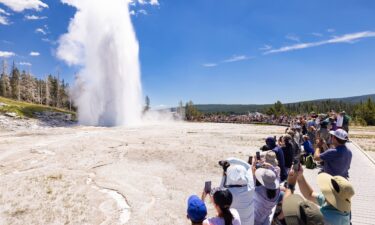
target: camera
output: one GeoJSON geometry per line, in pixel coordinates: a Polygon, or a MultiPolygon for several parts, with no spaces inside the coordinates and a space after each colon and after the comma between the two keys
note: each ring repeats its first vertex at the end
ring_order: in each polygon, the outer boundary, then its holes
{"type": "Polygon", "coordinates": [[[224,172],[226,172],[227,168],[230,166],[229,162],[225,160],[222,160],[217,163],[223,168],[224,172]]]}

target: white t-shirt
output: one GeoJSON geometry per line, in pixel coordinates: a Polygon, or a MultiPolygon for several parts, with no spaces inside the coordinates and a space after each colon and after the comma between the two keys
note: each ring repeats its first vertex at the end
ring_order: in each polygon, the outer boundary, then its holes
{"type": "MultiPolygon", "coordinates": [[[[207,219],[202,223],[205,225],[225,225],[225,223],[224,218],[220,217],[215,217],[207,219]]],[[[232,222],[233,225],[241,225],[241,221],[238,213],[236,209],[231,208],[230,210],[234,218],[232,222]]]]}
{"type": "Polygon", "coordinates": [[[343,122],[344,118],[340,115],[337,115],[337,119],[336,124],[337,127],[342,127],[343,126],[343,122]]]}

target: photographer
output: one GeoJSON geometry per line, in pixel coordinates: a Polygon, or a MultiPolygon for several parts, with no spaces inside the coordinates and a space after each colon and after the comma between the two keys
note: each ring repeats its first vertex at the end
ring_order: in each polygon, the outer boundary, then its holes
{"type": "Polygon", "coordinates": [[[229,158],[224,161],[220,161],[219,163],[223,168],[224,172],[221,184],[221,187],[227,188],[231,193],[233,197],[231,207],[237,210],[241,219],[241,225],[254,225],[254,183],[253,176],[250,165],[244,161],[234,158],[229,158]]]}

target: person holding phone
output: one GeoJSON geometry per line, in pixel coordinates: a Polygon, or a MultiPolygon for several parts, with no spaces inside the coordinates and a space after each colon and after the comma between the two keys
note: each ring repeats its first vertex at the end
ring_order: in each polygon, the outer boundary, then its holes
{"type": "Polygon", "coordinates": [[[203,195],[203,199],[202,200],[204,201],[207,195],[210,195],[211,201],[213,204],[217,213],[217,216],[209,218],[204,221],[203,220],[203,225],[241,225],[241,222],[240,217],[237,210],[231,207],[233,201],[233,197],[231,193],[228,189],[222,188],[217,188],[212,190],[210,194],[205,193],[204,191],[203,195]]]}
{"type": "Polygon", "coordinates": [[[324,218],[324,224],[337,225],[351,225],[351,200],[355,193],[352,184],[348,180],[341,176],[332,176],[326,173],[320,173],[317,178],[318,182],[317,182],[320,189],[321,193],[314,191],[310,185],[306,180],[303,174],[304,170],[300,166],[297,174],[295,171],[290,172],[288,180],[289,184],[292,190],[297,182],[300,190],[304,198],[318,205],[322,214],[324,218]]]}
{"type": "MultiPolygon", "coordinates": [[[[224,171],[220,187],[227,188],[231,192],[233,199],[231,207],[237,210],[239,214],[241,221],[241,225],[254,225],[254,184],[253,175],[250,164],[246,162],[239,159],[233,158],[229,158],[225,160],[228,164],[221,163],[228,167],[223,167],[224,171]]],[[[255,155],[254,161],[256,157],[255,155]]]]}
{"type": "Polygon", "coordinates": [[[281,148],[281,147],[276,145],[276,138],[274,137],[267,137],[265,143],[266,141],[266,144],[271,150],[275,152],[280,169],[280,181],[282,182],[286,180],[288,175],[288,174],[285,167],[285,161],[283,152],[281,148]]]}
{"type": "Polygon", "coordinates": [[[273,210],[278,203],[280,198],[280,183],[278,178],[276,174],[273,170],[269,169],[262,168],[258,168],[255,172],[256,184],[255,190],[254,201],[254,210],[255,214],[254,223],[256,225],[270,225],[272,221],[273,217],[273,210]]]}

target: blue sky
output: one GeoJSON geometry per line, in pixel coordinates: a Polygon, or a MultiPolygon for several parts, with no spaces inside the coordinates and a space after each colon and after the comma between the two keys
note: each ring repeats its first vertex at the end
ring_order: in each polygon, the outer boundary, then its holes
{"type": "MultiPolygon", "coordinates": [[[[199,0],[187,1],[165,0],[154,1],[150,5],[148,0],[143,0],[131,7],[133,22],[140,45],[140,56],[142,75],[143,92],[150,97],[153,106],[165,105],[169,106],[176,105],[179,100],[187,101],[192,100],[196,103],[271,103],[279,100],[286,102],[332,97],[341,97],[375,93],[375,2],[370,0],[351,1],[341,0],[292,1],[270,0],[199,0]]],[[[34,74],[40,77],[59,71],[64,80],[71,82],[77,69],[69,67],[55,57],[58,38],[67,31],[69,21],[74,15],[75,9],[63,4],[57,0],[32,0],[33,5],[22,5],[25,0],[0,0],[0,59],[15,60],[22,69],[29,69],[34,74]],[[31,52],[39,56],[30,56],[31,52]]]]}

